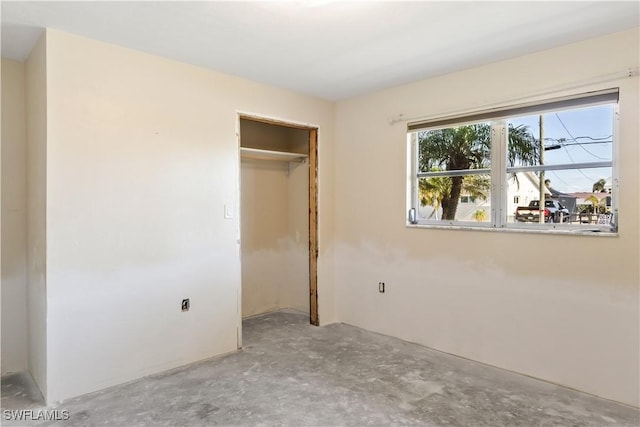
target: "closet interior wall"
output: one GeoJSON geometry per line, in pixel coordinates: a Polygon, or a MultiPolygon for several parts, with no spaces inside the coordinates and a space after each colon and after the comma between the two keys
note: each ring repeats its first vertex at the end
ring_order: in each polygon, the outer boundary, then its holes
{"type": "MultiPolygon", "coordinates": [[[[285,308],[290,308],[309,314],[309,163],[247,158],[242,155],[241,166],[241,246],[242,268],[242,317],[246,317],[285,308]]],[[[307,155],[309,148],[309,131],[244,119],[240,119],[240,143],[242,147],[307,155]]]]}

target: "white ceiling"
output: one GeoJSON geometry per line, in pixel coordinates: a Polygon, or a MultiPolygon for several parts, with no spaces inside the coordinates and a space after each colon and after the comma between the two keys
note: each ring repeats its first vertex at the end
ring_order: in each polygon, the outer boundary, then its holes
{"type": "Polygon", "coordinates": [[[517,56],[639,26],[640,2],[587,1],[523,2],[394,2],[342,2],[326,0],[280,2],[2,2],[2,56],[19,60],[25,59],[43,28],[48,27],[116,44],[332,100],[342,99],[408,82],[517,56]]]}

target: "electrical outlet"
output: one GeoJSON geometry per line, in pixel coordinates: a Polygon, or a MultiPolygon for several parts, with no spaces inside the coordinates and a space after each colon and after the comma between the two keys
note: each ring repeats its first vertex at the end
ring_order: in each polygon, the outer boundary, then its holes
{"type": "Polygon", "coordinates": [[[383,282],[379,282],[379,292],[381,293],[385,293],[385,283],[383,282]]]}
{"type": "Polygon", "coordinates": [[[190,299],[188,298],[184,299],[183,298],[181,305],[181,309],[183,312],[188,311],[189,311],[190,307],[190,299]]]}

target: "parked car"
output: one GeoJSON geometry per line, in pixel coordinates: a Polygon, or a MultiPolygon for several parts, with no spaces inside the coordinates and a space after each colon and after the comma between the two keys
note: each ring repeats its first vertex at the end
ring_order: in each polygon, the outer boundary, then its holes
{"type": "MultiPolygon", "coordinates": [[[[568,222],[570,217],[570,211],[556,200],[545,200],[544,217],[544,222],[551,222],[555,223],[564,222],[568,222]]],[[[517,207],[515,214],[515,220],[518,222],[539,222],[540,206],[540,200],[532,200],[528,206],[517,207]]]]}

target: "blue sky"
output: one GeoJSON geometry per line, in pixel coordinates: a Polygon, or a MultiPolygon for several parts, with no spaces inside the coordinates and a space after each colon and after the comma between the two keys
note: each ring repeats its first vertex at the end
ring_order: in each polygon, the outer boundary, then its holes
{"type": "MultiPolygon", "coordinates": [[[[596,106],[544,114],[544,128],[545,146],[556,145],[560,144],[562,148],[545,151],[545,164],[566,164],[612,160],[612,142],[614,105],[608,105],[596,106]]],[[[600,179],[606,179],[609,185],[612,173],[611,168],[588,169],[555,171],[547,171],[545,177],[551,180],[552,187],[562,192],[574,192],[591,191],[594,182],[600,179]]],[[[514,125],[526,124],[534,136],[539,139],[539,115],[515,118],[509,121],[514,125]]]]}

